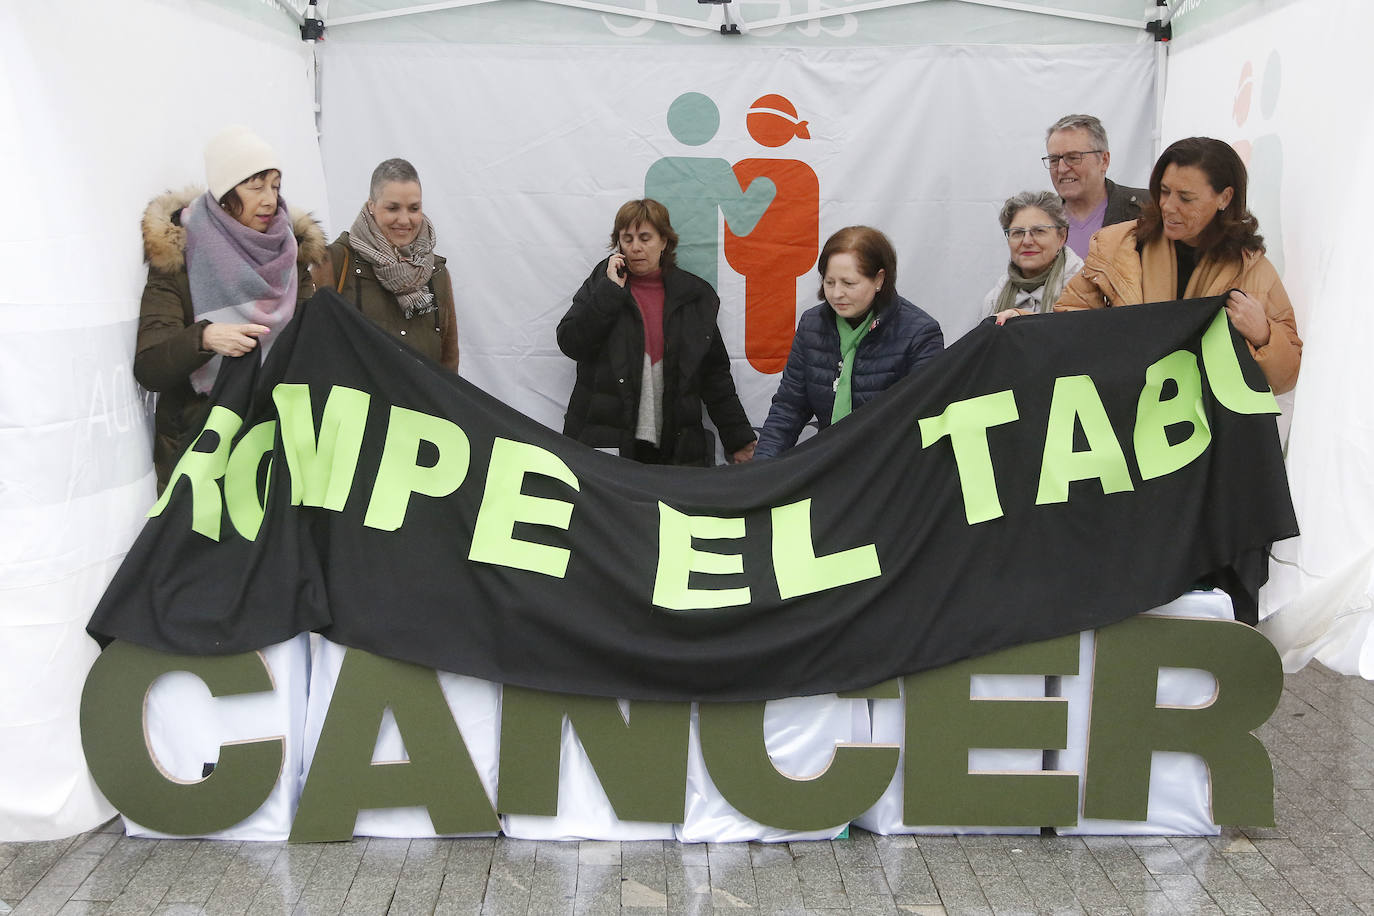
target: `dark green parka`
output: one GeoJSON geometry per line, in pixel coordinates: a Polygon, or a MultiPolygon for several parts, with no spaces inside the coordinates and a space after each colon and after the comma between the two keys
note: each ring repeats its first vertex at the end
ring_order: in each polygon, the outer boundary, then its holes
{"type": "MultiPolygon", "coordinates": [[[[205,191],[192,187],[164,193],[150,202],[143,215],[142,230],[148,273],[142,296],[133,370],[135,378],[146,390],[157,393],[153,455],[160,494],[188,437],[200,429],[208,409],[207,398],[193,390],[189,375],[215,355],[201,349],[203,328],[209,321],[195,319],[185,258],[186,233],[179,221],[180,212],[205,191]]],[[[320,225],[306,212],[292,218],[298,245],[298,304],[310,298],[315,290],[308,266],[324,257],[325,241],[320,225]]]]}

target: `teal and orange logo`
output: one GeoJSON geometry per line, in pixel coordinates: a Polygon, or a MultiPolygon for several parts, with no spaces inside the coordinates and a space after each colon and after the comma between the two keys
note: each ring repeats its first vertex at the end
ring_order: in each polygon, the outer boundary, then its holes
{"type": "MultiPolygon", "coordinates": [[[[748,158],[732,165],[721,157],[675,155],[656,160],[645,175],[645,194],[667,205],[680,239],[677,257],[679,266],[719,285],[720,214],[725,220],[723,247],[728,265],[745,279],[745,353],[750,363],[759,373],[781,373],[791,346],[795,322],[797,278],[812,270],[819,250],[819,180],[809,164],[794,158],[748,158]]],[[[788,97],[769,93],[755,100],[744,117],[747,134],[762,147],[776,149],[797,140],[810,140],[809,127],[788,97]]],[[[669,133],[684,146],[702,147],[714,139],[720,128],[720,112],[714,101],[699,92],[681,94],[668,109],[669,133]]]]}

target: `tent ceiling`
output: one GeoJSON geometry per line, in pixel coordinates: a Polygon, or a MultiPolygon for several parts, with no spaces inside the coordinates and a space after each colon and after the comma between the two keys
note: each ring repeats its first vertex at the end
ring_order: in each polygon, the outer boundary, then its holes
{"type": "Polygon", "coordinates": [[[1007,43],[1068,44],[1130,43],[1142,40],[1144,12],[1140,0],[728,0],[725,4],[687,0],[443,0],[421,4],[408,0],[321,0],[320,8],[333,40],[453,41],[476,43],[563,41],[595,43],[622,38],[669,41],[718,33],[722,24],[736,24],[747,39],[779,43],[827,43],[836,39],[855,44],[1007,43]]]}

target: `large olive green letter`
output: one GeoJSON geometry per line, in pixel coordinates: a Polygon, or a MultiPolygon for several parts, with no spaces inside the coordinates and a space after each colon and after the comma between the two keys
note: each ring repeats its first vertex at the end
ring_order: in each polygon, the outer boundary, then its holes
{"type": "Polygon", "coordinates": [[[700,703],[699,708],[699,734],[705,764],[713,782],[727,801],[744,815],[763,824],[785,830],[808,831],[843,825],[872,806],[892,781],[900,750],[894,745],[837,745],[828,767],[819,775],[795,777],[783,774],[774,765],[766,749],[764,733],[765,702],[700,703]]]}
{"type": "Polygon", "coordinates": [[[426,807],[436,834],[494,832],[500,826],[433,670],[351,649],[345,654],[290,836],[291,842],[319,842],[351,839],[359,810],[419,806],[426,807]],[[391,709],[410,760],[374,764],[372,760],[385,710],[391,709]]]}
{"type": "Polygon", "coordinates": [[[229,656],[185,656],[169,654],[116,640],[95,660],[84,685],[80,715],[81,737],[87,763],[100,790],[119,811],[141,825],[160,832],[181,835],[203,835],[227,829],[249,817],[267,800],[280,775],[284,756],[284,737],[276,736],[257,741],[222,745],[216,766],[208,777],[189,783],[169,777],[157,764],[144,736],[144,705],[147,694],[160,675],[184,670],[201,679],[214,697],[272,691],[272,679],[262,656],[255,652],[229,656]]]}
{"type": "Polygon", "coordinates": [[[684,814],[690,714],[691,704],[644,701],[630,702],[628,722],[614,699],[552,694],[508,685],[503,687],[498,807],[503,813],[552,816],[557,813],[561,728],[566,715],[598,777],[617,819],[681,824],[684,814]]]}
{"type": "Polygon", "coordinates": [[[1274,822],[1272,765],[1265,748],[1251,732],[1262,726],[1277,706],[1283,687],[1282,663],[1272,644],[1255,630],[1237,622],[1141,615],[1097,631],[1089,746],[1085,776],[1084,817],[1145,821],[1153,750],[1199,754],[1210,771],[1213,821],[1217,824],[1271,826],[1274,822]],[[1195,668],[1211,673],[1218,683],[1216,695],[1202,706],[1165,708],[1155,705],[1160,668],[1195,668]]]}
{"type": "Polygon", "coordinates": [[[1077,774],[1040,771],[1017,774],[968,772],[968,750],[974,748],[1065,749],[1067,742],[1067,701],[1059,698],[970,698],[970,678],[974,675],[1072,675],[1077,673],[1079,636],[1075,635],[1018,646],[907,677],[904,682],[906,713],[904,780],[904,822],[914,825],[1058,826],[1077,823],[1077,774]]]}

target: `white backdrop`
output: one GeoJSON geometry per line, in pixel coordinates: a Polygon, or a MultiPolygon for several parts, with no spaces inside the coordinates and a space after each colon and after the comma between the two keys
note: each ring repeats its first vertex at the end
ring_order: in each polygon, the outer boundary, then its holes
{"type": "MultiPolygon", "coordinates": [[[[1051,187],[1041,162],[1045,127],[1070,110],[1101,114],[1113,143],[1113,175],[1125,183],[1141,182],[1149,171],[1154,110],[1154,51],[1151,45],[758,49],[739,44],[680,47],[528,47],[348,42],[321,47],[322,146],[335,232],[348,227],[365,197],[370,170],[383,158],[400,155],[415,162],[424,186],[424,201],[455,279],[463,375],[518,410],[560,429],[575,366],[557,350],[554,328],[605,247],[615,210],[624,200],[643,196],[648,167],[664,156],[801,159],[820,178],[819,243],[842,226],[863,222],[887,231],[898,251],[898,291],[940,319],[948,343],[978,323],[983,296],[1003,269],[1008,252],[995,217],[1004,199],[1019,190],[1051,187]],[[758,145],[746,130],[745,116],[754,100],[771,92],[791,99],[812,135],[772,150],[758,145]],[[686,147],[668,132],[666,113],[676,97],[691,90],[713,99],[720,113],[719,131],[707,144],[686,147]]],[[[743,358],[743,279],[720,257],[721,328],[747,412],[761,426],[778,377],[756,372],[743,358]]],[[[811,269],[796,282],[798,311],[815,303],[816,274],[811,269]]]]}
{"type": "Polygon", "coordinates": [[[281,26],[282,15],[270,11],[262,17],[277,27],[198,4],[126,0],[120,3],[4,4],[0,12],[0,170],[5,177],[8,218],[0,222],[0,318],[6,351],[0,362],[0,841],[59,838],[96,826],[114,813],[86,775],[76,717],[81,687],[97,648],[83,630],[94,604],[140,526],[154,494],[148,401],[130,375],[138,304],[144,278],[138,223],[147,200],[164,189],[203,181],[202,148],[210,135],[230,123],[248,123],[274,146],[283,159],[284,193],[293,206],[323,206],[323,175],[314,133],[312,66],[309,50],[281,26]]]}
{"type": "Polygon", "coordinates": [[[1296,670],[1314,656],[1340,671],[1374,677],[1374,430],[1370,401],[1374,388],[1367,302],[1369,200],[1374,186],[1367,164],[1374,160],[1374,97],[1368,90],[1366,37],[1374,27],[1374,7],[1363,0],[1305,0],[1261,16],[1243,11],[1202,32],[1204,39],[1190,45],[1184,36],[1171,49],[1163,142],[1200,133],[1234,142],[1249,159],[1252,206],[1293,301],[1305,352],[1297,391],[1285,401],[1292,421],[1288,431],[1288,470],[1302,536],[1276,546],[1270,584],[1262,595],[1262,613],[1274,614],[1262,627],[1283,653],[1287,670],[1296,670]]]}

